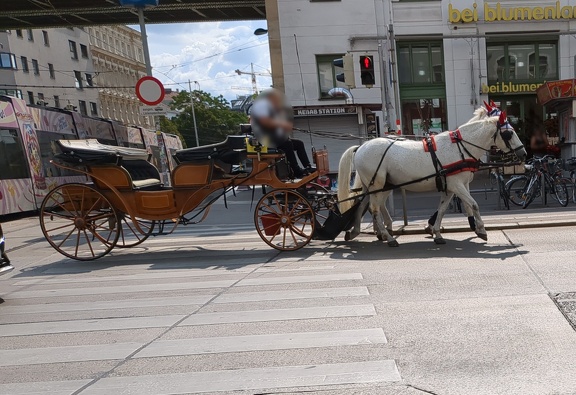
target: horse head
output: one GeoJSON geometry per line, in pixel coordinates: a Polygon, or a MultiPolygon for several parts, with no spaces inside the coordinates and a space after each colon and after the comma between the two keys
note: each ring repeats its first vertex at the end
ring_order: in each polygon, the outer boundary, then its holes
{"type": "Polygon", "coordinates": [[[486,109],[488,114],[490,117],[490,121],[495,124],[496,130],[493,135],[492,139],[494,143],[499,149],[508,154],[513,153],[522,161],[526,158],[527,153],[525,148],[510,122],[505,111],[502,111],[496,107],[492,107],[491,110],[486,109]]]}

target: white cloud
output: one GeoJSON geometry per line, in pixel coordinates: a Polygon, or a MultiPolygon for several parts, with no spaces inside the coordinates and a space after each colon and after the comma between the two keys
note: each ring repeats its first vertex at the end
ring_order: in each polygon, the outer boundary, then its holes
{"type": "MultiPolygon", "coordinates": [[[[248,91],[234,90],[230,87],[251,87],[250,75],[237,75],[234,70],[250,71],[250,63],[255,63],[255,72],[264,73],[271,68],[266,36],[254,36],[253,31],[259,27],[264,27],[265,21],[247,22],[229,22],[195,23],[147,26],[148,38],[154,75],[169,87],[176,89],[187,89],[187,80],[198,81],[202,89],[217,95],[221,94],[229,100],[237,95],[251,93],[248,91]],[[184,85],[174,85],[175,81],[184,85]]],[[[257,76],[257,82],[260,89],[271,85],[271,77],[257,76]]]]}

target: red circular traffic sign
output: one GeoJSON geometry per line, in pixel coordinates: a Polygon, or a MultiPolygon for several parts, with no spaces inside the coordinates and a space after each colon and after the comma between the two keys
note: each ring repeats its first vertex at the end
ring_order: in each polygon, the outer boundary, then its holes
{"type": "Polygon", "coordinates": [[[135,88],[138,99],[143,103],[150,106],[154,106],[160,103],[164,100],[165,92],[163,85],[157,78],[150,76],[144,76],[138,80],[135,88]]]}

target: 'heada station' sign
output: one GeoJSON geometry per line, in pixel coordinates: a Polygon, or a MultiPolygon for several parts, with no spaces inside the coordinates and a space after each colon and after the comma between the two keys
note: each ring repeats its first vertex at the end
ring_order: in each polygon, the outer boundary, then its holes
{"type": "Polygon", "coordinates": [[[576,19],[576,6],[562,5],[559,0],[554,3],[549,5],[528,7],[526,6],[504,7],[499,3],[484,3],[483,7],[475,3],[469,8],[457,9],[450,3],[448,7],[448,19],[449,23],[472,23],[480,21],[489,22],[541,20],[567,20],[576,19]]]}

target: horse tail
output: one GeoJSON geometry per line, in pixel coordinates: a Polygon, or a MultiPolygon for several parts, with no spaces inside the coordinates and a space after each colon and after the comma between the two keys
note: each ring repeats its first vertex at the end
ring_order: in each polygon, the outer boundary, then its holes
{"type": "MultiPolygon", "coordinates": [[[[358,146],[352,146],[344,152],[339,162],[338,183],[338,191],[337,195],[339,201],[349,199],[353,194],[350,189],[351,171],[352,173],[353,162],[358,146]]],[[[353,205],[353,200],[347,200],[347,201],[339,203],[339,208],[341,213],[348,211],[353,205]]],[[[360,180],[356,177],[355,184],[360,180]]]]}

